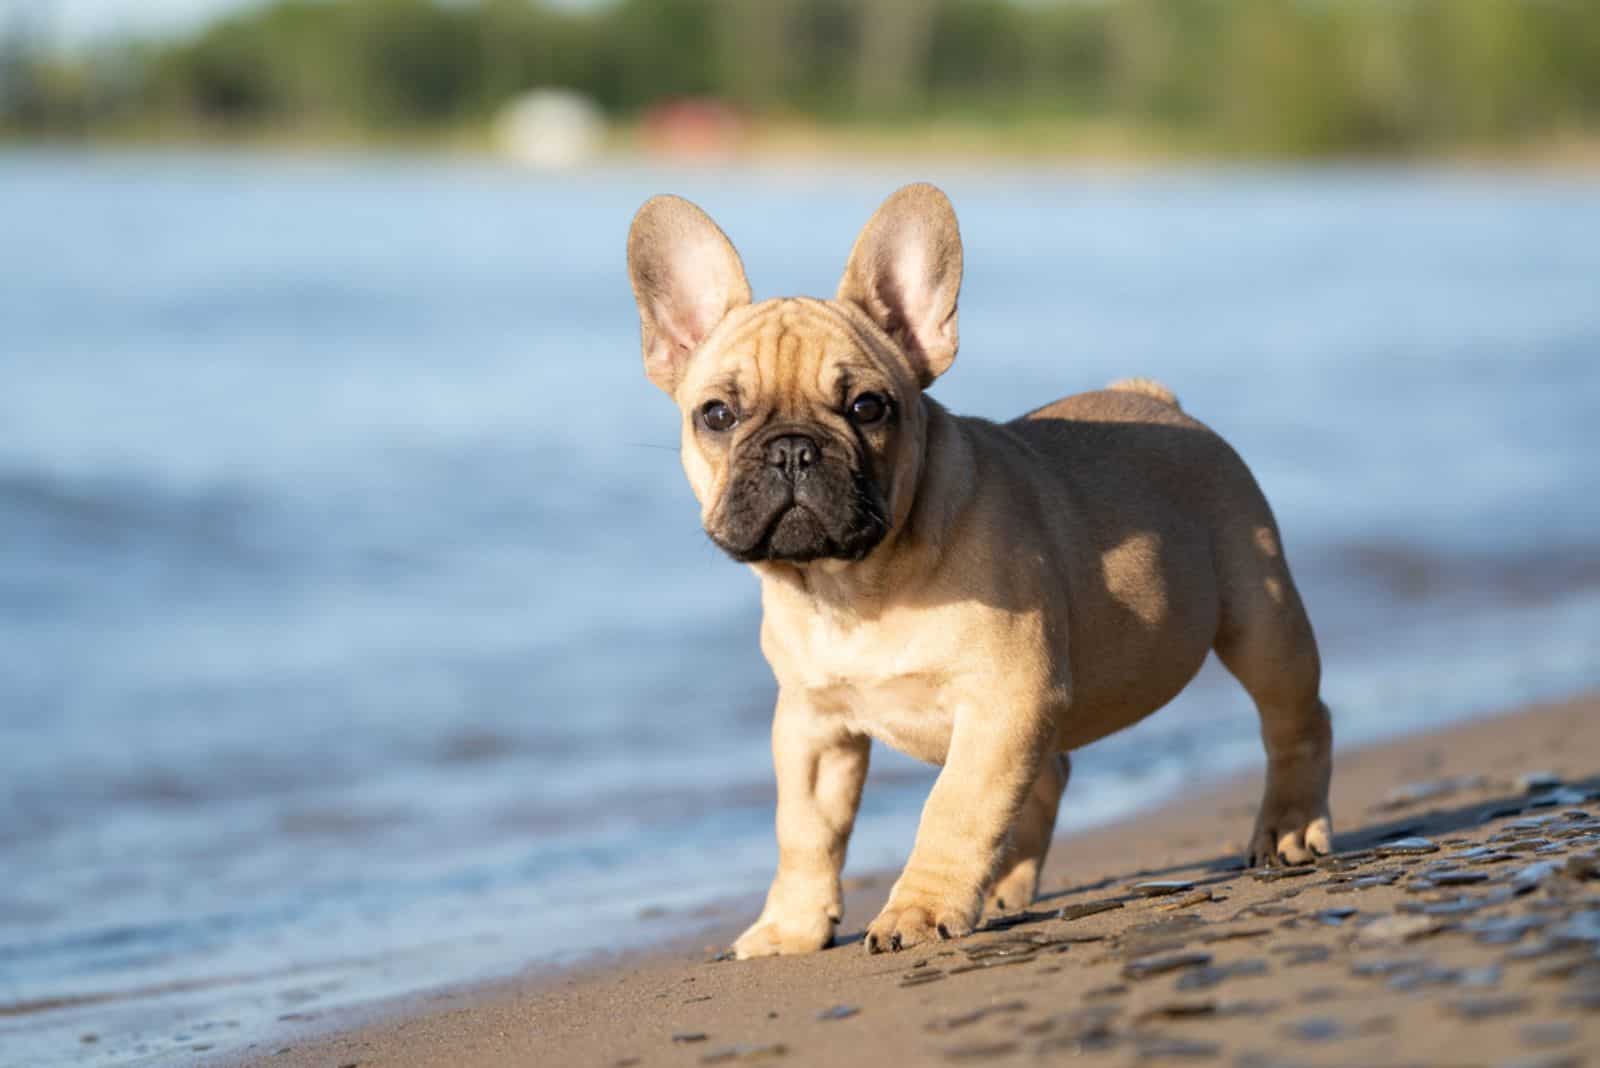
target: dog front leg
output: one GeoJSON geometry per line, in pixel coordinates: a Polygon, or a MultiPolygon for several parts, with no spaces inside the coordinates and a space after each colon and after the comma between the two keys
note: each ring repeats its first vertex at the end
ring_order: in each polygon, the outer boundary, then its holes
{"type": "Polygon", "coordinates": [[[926,941],[959,937],[974,930],[988,889],[1005,855],[1008,834],[1028,798],[1053,737],[1050,716],[1042,709],[1016,716],[991,700],[972,703],[957,713],[946,762],[925,805],[911,857],[892,890],[887,904],[869,927],[864,941],[869,953],[903,949],[926,941]]]}
{"type": "Polygon", "coordinates": [[[778,792],[776,823],[780,862],[760,917],[735,943],[734,950],[738,959],[812,952],[830,945],[842,911],[841,872],[868,765],[870,738],[844,731],[829,718],[817,715],[805,700],[780,691],[771,737],[778,792]]]}

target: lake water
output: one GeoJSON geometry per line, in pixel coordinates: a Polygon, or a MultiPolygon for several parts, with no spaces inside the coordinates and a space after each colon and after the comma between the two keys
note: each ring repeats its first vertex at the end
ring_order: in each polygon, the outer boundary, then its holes
{"type": "MultiPolygon", "coordinates": [[[[1322,643],[1340,744],[1374,739],[1600,683],[1600,185],[1556,178],[1360,170],[1104,174],[923,168],[698,171],[621,168],[550,178],[465,162],[18,153],[0,159],[0,1063],[167,1064],[255,1043],[283,1045],[315,1015],[381,996],[481,978],[682,933],[708,899],[760,892],[774,860],[767,722],[774,689],[757,647],[757,584],[703,537],[675,454],[677,414],[642,377],[622,249],[630,214],[648,194],[676,190],[705,204],[740,245],[758,295],[831,293],[856,230],[890,188],[916,177],[941,179],[956,201],[968,247],[960,359],[935,393],[954,409],[999,418],[1134,373],[1161,378],[1249,459],[1274,505],[1322,643]]],[[[1232,683],[1211,668],[1170,710],[1085,752],[1063,811],[1068,827],[1100,822],[1260,759],[1253,711],[1232,683]]],[[[932,772],[879,750],[850,860],[854,871],[896,866],[906,856],[932,772]]]]}

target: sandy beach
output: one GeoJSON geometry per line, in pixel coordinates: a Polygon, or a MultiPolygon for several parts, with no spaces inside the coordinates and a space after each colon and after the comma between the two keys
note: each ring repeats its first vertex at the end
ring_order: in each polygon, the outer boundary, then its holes
{"type": "Polygon", "coordinates": [[[1333,784],[1338,854],[1312,867],[1245,872],[1238,859],[1260,783],[1246,778],[1206,790],[1119,825],[1057,840],[1039,901],[1029,910],[992,919],[972,938],[888,955],[866,955],[858,939],[888,890],[892,874],[853,879],[839,947],[811,956],[740,963],[715,959],[716,944],[735,936],[745,916],[730,916],[713,938],[578,970],[410,1001],[362,1021],[323,1021],[316,1036],[287,1040],[228,1063],[273,1066],[826,1064],[1021,1063],[1082,1057],[1092,1064],[1580,1066],[1600,1059],[1600,697],[1589,695],[1341,754],[1333,784]]]}

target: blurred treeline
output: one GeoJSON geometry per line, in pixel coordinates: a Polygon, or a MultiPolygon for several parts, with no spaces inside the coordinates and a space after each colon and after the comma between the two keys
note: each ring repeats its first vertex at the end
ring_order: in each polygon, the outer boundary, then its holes
{"type": "Polygon", "coordinates": [[[520,89],[558,85],[588,93],[614,118],[628,120],[656,101],[684,96],[716,96],[762,118],[911,128],[926,118],[1002,127],[1009,123],[1109,124],[1136,130],[1153,143],[1281,155],[1419,152],[1465,145],[1493,145],[1600,131],[1600,0],[647,0],[555,5],[528,0],[277,0],[171,41],[98,45],[76,54],[41,49],[26,19],[13,19],[0,50],[0,126],[15,132],[430,132],[479,126],[520,89]]]}

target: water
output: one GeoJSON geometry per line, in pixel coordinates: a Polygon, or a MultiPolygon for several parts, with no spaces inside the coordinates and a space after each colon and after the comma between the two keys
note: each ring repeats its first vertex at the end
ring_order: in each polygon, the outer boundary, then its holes
{"type": "MultiPolygon", "coordinates": [[[[1341,743],[1370,739],[1600,682],[1600,429],[1600,188],[1565,179],[1359,171],[1123,174],[607,170],[557,179],[462,163],[20,153],[0,157],[0,1063],[162,1064],[292,1036],[310,1017],[374,997],[514,971],[683,932],[706,900],[760,891],[774,861],[766,726],[773,686],[758,653],[756,583],[706,542],[676,459],[676,414],[642,376],[621,247],[631,211],[651,192],[678,191],[705,203],[739,243],[758,294],[831,293],[855,231],[891,187],[914,176],[945,180],[968,241],[960,359],[935,392],[954,409],[1000,418],[1130,373],[1160,377],[1247,456],[1274,504],[1322,641],[1341,743]]],[[[1063,820],[1093,824],[1260,759],[1244,695],[1210,669],[1173,708],[1081,757],[1063,820]]],[[[903,861],[932,772],[880,750],[851,855],[855,871],[903,861]]]]}

